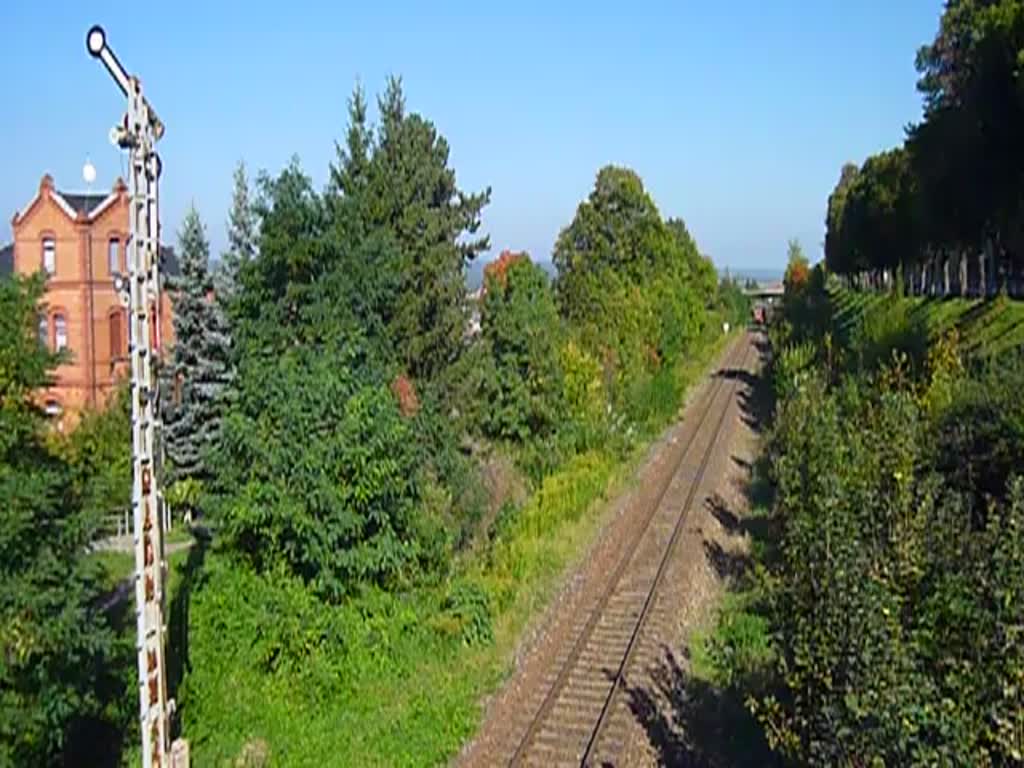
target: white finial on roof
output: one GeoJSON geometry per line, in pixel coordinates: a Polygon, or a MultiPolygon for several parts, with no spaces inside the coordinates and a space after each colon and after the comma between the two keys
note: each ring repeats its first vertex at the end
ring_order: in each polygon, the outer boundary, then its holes
{"type": "Polygon", "coordinates": [[[82,177],[91,192],[91,185],[95,182],[97,175],[96,168],[87,157],[87,159],[82,170],[82,177]]]}

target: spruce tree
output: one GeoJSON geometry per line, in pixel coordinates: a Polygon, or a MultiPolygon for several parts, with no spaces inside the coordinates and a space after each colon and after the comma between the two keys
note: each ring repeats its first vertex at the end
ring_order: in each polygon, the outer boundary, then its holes
{"type": "Polygon", "coordinates": [[[358,224],[346,231],[386,238],[396,249],[400,282],[388,324],[390,336],[408,371],[418,378],[433,379],[457,359],[463,347],[466,325],[464,268],[467,264],[490,245],[487,237],[471,237],[479,231],[481,211],[490,199],[490,188],[476,194],[467,194],[457,186],[454,169],[449,166],[449,145],[433,124],[417,114],[407,114],[401,79],[391,78],[377,104],[381,121],[375,142],[366,126],[365,101],[358,87],[350,105],[351,122],[345,151],[339,151],[339,167],[335,169],[333,191],[345,201],[347,213],[358,218],[358,224]]]}
{"type": "Polygon", "coordinates": [[[371,158],[374,146],[373,133],[367,121],[367,104],[363,88],[357,83],[348,104],[349,124],[344,148],[336,142],[337,165],[331,165],[331,176],[329,194],[350,198],[358,196],[367,186],[371,158]]]}
{"type": "Polygon", "coordinates": [[[239,290],[239,273],[243,266],[255,258],[257,251],[258,223],[250,195],[250,188],[244,162],[240,160],[233,174],[234,186],[232,201],[227,224],[228,248],[223,254],[214,278],[218,305],[230,316],[229,309],[239,290]]]}
{"type": "Polygon", "coordinates": [[[174,481],[191,478],[201,481],[209,477],[210,469],[206,463],[206,453],[218,440],[224,396],[231,380],[230,341],[223,317],[211,296],[212,285],[209,270],[209,246],[199,214],[193,206],[186,215],[179,235],[182,275],[171,284],[176,293],[174,303],[175,342],[168,384],[173,393],[165,421],[165,446],[170,465],[170,478],[174,481]]]}

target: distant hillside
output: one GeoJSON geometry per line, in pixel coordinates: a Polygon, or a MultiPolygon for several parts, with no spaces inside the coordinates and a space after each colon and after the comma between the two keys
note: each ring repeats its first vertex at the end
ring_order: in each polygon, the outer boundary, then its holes
{"type": "MultiPolygon", "coordinates": [[[[781,281],[783,276],[783,270],[766,268],[722,268],[718,270],[720,276],[724,277],[727,270],[729,275],[742,281],[752,279],[760,283],[772,283],[781,281]]],[[[475,291],[481,286],[483,279],[483,271],[487,263],[497,257],[481,257],[470,264],[466,271],[466,284],[468,290],[475,291]]],[[[546,260],[537,262],[553,279],[556,274],[556,269],[551,261],[546,260]]]]}

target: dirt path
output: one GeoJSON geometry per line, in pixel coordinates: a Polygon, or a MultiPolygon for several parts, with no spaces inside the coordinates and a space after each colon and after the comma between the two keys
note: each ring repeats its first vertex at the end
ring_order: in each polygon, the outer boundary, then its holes
{"type": "Polygon", "coordinates": [[[692,629],[705,621],[746,543],[733,522],[743,503],[743,487],[755,444],[748,412],[760,353],[747,335],[724,352],[714,375],[694,394],[681,419],[657,443],[639,473],[637,485],[614,502],[614,515],[518,656],[515,675],[491,701],[478,737],[465,748],[455,763],[464,766],[533,765],[622,765],[685,764],[685,734],[677,733],[678,692],[666,682],[666,670],[677,672],[679,652],[692,629]]]}

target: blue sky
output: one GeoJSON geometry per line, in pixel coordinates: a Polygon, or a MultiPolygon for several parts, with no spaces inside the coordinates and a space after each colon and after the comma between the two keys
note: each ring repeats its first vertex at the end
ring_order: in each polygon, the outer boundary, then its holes
{"type": "Polygon", "coordinates": [[[404,76],[408,106],[433,120],[451,144],[451,159],[463,189],[494,188],[484,220],[495,253],[504,248],[525,249],[544,259],[604,163],[626,164],[640,173],[663,214],[684,217],[700,246],[722,267],[772,268],[784,265],[788,237],[799,237],[812,257],[820,253],[825,202],[843,163],[900,143],[905,125],[921,115],[913,55],[936,31],[942,0],[788,0],[717,3],[670,2],[362,3],[286,3],[200,2],[151,3],[137,14],[125,3],[6,0],[0,9],[0,26],[8,35],[0,51],[0,81],[7,105],[1,125],[0,241],[10,239],[10,216],[31,198],[44,171],[53,174],[60,189],[82,189],[81,168],[88,155],[99,172],[96,188],[107,188],[124,166],[119,152],[108,144],[108,132],[123,110],[121,97],[101,66],[86,55],[83,38],[90,24],[102,23],[122,63],[142,77],[147,94],[169,129],[160,147],[165,169],[162,196],[165,233],[175,232],[184,210],[193,201],[206,221],[215,255],[222,247],[233,165],[242,158],[252,170],[278,171],[294,153],[318,185],[324,184],[336,140],[344,135],[346,100],[357,77],[373,96],[390,73],[404,76]]]}

